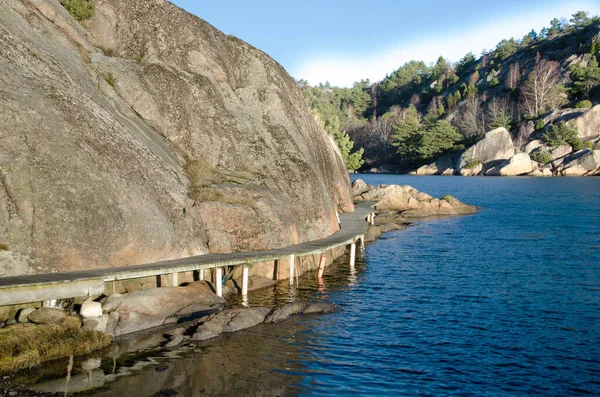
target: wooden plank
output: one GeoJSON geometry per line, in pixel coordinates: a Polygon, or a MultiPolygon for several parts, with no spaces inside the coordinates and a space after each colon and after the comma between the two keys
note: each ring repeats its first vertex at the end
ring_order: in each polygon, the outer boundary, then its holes
{"type": "Polygon", "coordinates": [[[11,287],[3,288],[0,294],[0,306],[4,306],[27,303],[46,301],[84,296],[101,295],[104,291],[104,279],[95,279],[93,280],[79,280],[48,284],[34,284],[26,286],[11,287]]]}

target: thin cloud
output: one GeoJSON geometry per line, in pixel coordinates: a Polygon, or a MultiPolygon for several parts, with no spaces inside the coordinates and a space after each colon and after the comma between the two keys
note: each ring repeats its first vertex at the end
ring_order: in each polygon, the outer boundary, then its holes
{"type": "Polygon", "coordinates": [[[567,4],[554,8],[515,16],[510,18],[498,19],[489,24],[473,25],[463,31],[441,37],[402,43],[394,48],[389,48],[377,53],[369,55],[363,54],[349,54],[345,56],[315,56],[301,64],[296,70],[292,70],[292,74],[296,77],[305,79],[312,84],[329,81],[332,85],[343,86],[352,86],[353,82],[368,78],[372,81],[378,81],[405,63],[411,60],[421,60],[427,63],[435,62],[440,55],[451,61],[455,62],[470,51],[477,55],[484,49],[492,49],[503,39],[507,39],[511,37],[520,38],[533,29],[539,32],[542,27],[549,26],[549,21],[555,17],[565,17],[569,16],[578,10],[588,10],[592,16],[598,14],[600,10],[600,5],[582,4],[567,4]]]}

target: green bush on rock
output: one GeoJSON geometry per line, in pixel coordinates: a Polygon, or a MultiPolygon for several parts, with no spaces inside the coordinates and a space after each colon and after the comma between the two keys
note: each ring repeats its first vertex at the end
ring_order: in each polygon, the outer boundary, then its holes
{"type": "Polygon", "coordinates": [[[568,125],[563,121],[553,126],[548,130],[544,134],[544,140],[547,145],[551,147],[557,147],[563,145],[573,145],[578,139],[578,133],[576,129],[568,125]]]}
{"type": "Polygon", "coordinates": [[[592,105],[591,101],[587,100],[583,100],[576,103],[575,108],[591,108],[592,106],[592,105]]]}
{"type": "Polygon", "coordinates": [[[552,161],[552,157],[550,153],[538,151],[530,155],[531,159],[537,162],[542,164],[546,164],[552,161]]]}
{"type": "Polygon", "coordinates": [[[89,18],[93,15],[95,8],[96,4],[95,0],[63,0],[61,3],[66,10],[78,21],[82,21],[89,18]]]}

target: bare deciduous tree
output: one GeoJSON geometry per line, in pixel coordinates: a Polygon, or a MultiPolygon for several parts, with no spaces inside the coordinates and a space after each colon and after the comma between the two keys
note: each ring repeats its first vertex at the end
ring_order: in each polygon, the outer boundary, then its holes
{"type": "Polygon", "coordinates": [[[457,112],[455,122],[460,133],[467,138],[472,138],[481,136],[486,127],[485,120],[485,116],[481,104],[480,98],[478,96],[474,96],[465,99],[460,105],[457,112]]]}
{"type": "Polygon", "coordinates": [[[522,123],[520,127],[514,142],[515,147],[519,148],[520,147],[525,143],[529,141],[529,137],[531,134],[530,130],[527,127],[525,123],[522,123]]]}
{"type": "Polygon", "coordinates": [[[494,97],[487,103],[486,114],[486,125],[492,128],[503,127],[509,129],[510,125],[515,117],[515,111],[513,103],[508,97],[494,97]]]}
{"type": "Polygon", "coordinates": [[[516,63],[511,64],[507,75],[506,82],[506,87],[510,89],[514,89],[518,87],[521,76],[521,74],[519,62],[514,62],[516,63]]]}
{"type": "Polygon", "coordinates": [[[544,111],[555,109],[560,103],[561,99],[559,94],[558,85],[560,77],[559,63],[545,59],[540,59],[540,54],[538,53],[536,64],[533,69],[528,75],[521,89],[521,107],[524,114],[528,116],[535,117],[544,111]]]}

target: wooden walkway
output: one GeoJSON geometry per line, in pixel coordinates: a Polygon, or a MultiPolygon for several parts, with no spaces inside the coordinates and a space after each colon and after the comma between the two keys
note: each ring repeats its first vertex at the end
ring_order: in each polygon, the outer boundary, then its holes
{"type": "MultiPolygon", "coordinates": [[[[177,273],[215,268],[218,280],[224,266],[244,266],[242,294],[247,293],[247,265],[254,263],[290,259],[290,274],[293,278],[294,257],[315,254],[322,254],[326,251],[340,246],[351,245],[351,261],[353,262],[356,241],[363,239],[369,224],[366,220],[373,212],[372,203],[363,202],[355,205],[355,212],[342,214],[340,218],[341,230],[326,238],[303,243],[283,248],[259,251],[248,251],[225,254],[208,254],[152,263],[101,269],[0,278],[0,306],[46,301],[83,296],[98,295],[104,293],[104,282],[163,275],[172,275],[176,285],[177,273]]],[[[217,294],[221,295],[221,285],[217,284],[217,294]]]]}

